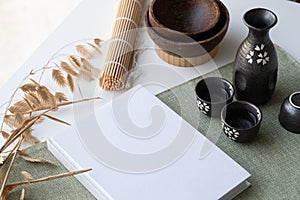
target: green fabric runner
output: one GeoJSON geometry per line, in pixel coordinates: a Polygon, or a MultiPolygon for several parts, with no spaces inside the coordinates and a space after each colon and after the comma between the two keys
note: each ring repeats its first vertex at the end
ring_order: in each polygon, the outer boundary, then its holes
{"type": "MultiPolygon", "coordinates": [[[[278,58],[279,62],[279,75],[276,90],[272,99],[268,104],[261,107],[263,114],[263,120],[260,131],[258,135],[253,142],[244,144],[237,143],[230,140],[221,132],[219,120],[212,120],[200,113],[196,106],[194,90],[195,85],[202,77],[197,78],[174,88],[157,95],[160,99],[176,112],[180,114],[190,123],[206,136],[237,162],[252,174],[250,181],[252,186],[237,197],[236,199],[244,199],[248,200],[259,199],[292,199],[290,200],[299,199],[300,193],[300,153],[299,149],[300,139],[300,135],[290,133],[281,127],[277,119],[281,104],[286,97],[292,93],[300,90],[300,65],[293,60],[286,52],[279,47],[277,47],[278,58]]],[[[73,177],[47,182],[29,185],[15,189],[8,198],[11,199],[19,199],[21,189],[26,188],[25,199],[50,199],[54,200],[59,199],[96,199],[73,177]]],[[[35,179],[42,175],[46,176],[61,173],[67,171],[62,165],[52,166],[45,164],[31,164],[18,158],[14,166],[14,170],[11,175],[10,181],[22,180],[20,173],[21,170],[29,171],[35,179]]],[[[27,152],[33,155],[55,161],[56,160],[47,149],[46,144],[43,143],[36,146],[29,148],[27,152]]],[[[221,74],[226,79],[231,80],[232,74],[232,64],[228,64],[218,71],[207,75],[212,76],[221,74]]]]}
{"type": "MultiPolygon", "coordinates": [[[[293,60],[283,49],[277,47],[278,58],[279,62],[279,73],[277,85],[274,95],[269,103],[260,107],[263,114],[263,119],[260,131],[257,137],[251,143],[243,144],[237,143],[228,139],[223,132],[220,136],[221,126],[219,120],[213,120],[199,113],[195,105],[195,97],[191,99],[191,94],[194,95],[194,88],[196,84],[202,77],[197,78],[189,82],[179,86],[171,90],[158,95],[160,99],[177,112],[180,113],[179,104],[173,94],[185,95],[185,102],[180,103],[181,107],[187,106],[190,113],[183,117],[212,141],[217,141],[216,144],[225,152],[248,171],[253,175],[249,180],[252,186],[235,199],[247,199],[251,200],[256,199],[271,200],[278,199],[299,199],[300,195],[300,151],[299,147],[300,141],[300,135],[290,133],[281,127],[278,120],[278,116],[281,105],[285,98],[296,91],[300,91],[300,65],[293,60]],[[194,121],[193,118],[199,118],[194,121]]],[[[208,76],[221,75],[228,80],[232,80],[233,65],[229,64],[220,69],[219,72],[215,72],[208,74],[208,76]]]]}

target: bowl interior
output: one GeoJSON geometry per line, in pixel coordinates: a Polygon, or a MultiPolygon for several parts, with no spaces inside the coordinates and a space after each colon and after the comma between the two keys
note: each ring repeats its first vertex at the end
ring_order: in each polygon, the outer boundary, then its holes
{"type": "Polygon", "coordinates": [[[260,123],[261,119],[261,113],[259,109],[255,106],[254,105],[247,102],[235,101],[225,106],[222,112],[222,118],[226,124],[233,128],[241,130],[250,129],[254,127],[260,123]]]}
{"type": "Polygon", "coordinates": [[[196,94],[198,98],[205,102],[212,103],[220,103],[225,102],[234,96],[233,87],[229,82],[224,79],[216,77],[211,77],[209,78],[203,79],[199,81],[195,88],[196,94]]]}
{"type": "Polygon", "coordinates": [[[191,36],[194,40],[199,41],[206,41],[216,37],[225,31],[229,24],[229,14],[228,10],[223,3],[218,0],[216,0],[216,2],[219,8],[220,12],[220,17],[216,25],[212,28],[204,33],[198,34],[191,36]]]}
{"type": "Polygon", "coordinates": [[[220,11],[217,3],[213,0],[156,0],[153,3],[153,13],[157,21],[166,27],[176,31],[194,34],[195,33],[201,33],[207,31],[216,25],[220,17],[220,11]]]}
{"type": "MultiPolygon", "coordinates": [[[[146,12],[146,15],[145,20],[146,24],[150,29],[151,32],[162,40],[162,41],[170,43],[174,43],[182,45],[194,45],[203,44],[212,41],[216,38],[217,38],[221,35],[225,34],[226,31],[229,24],[229,13],[227,9],[223,3],[218,0],[215,1],[218,5],[220,9],[220,19],[214,27],[210,30],[202,34],[197,34],[190,37],[186,36],[179,32],[175,31],[173,31],[172,35],[174,36],[174,32],[178,33],[177,34],[176,37],[169,38],[161,36],[158,32],[159,28],[153,27],[151,25],[149,21],[149,12],[146,12]]],[[[165,29],[165,31],[171,31],[172,33],[172,30],[165,29]]]]}
{"type": "Polygon", "coordinates": [[[298,92],[293,94],[292,94],[290,98],[290,103],[294,106],[292,107],[299,108],[300,110],[300,92],[298,92]]]}

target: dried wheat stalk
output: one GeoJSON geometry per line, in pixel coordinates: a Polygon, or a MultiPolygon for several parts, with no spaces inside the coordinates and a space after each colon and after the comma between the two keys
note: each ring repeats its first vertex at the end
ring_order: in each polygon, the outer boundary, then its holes
{"type": "MultiPolygon", "coordinates": [[[[32,135],[33,126],[41,122],[46,118],[62,124],[69,125],[69,123],[55,117],[49,115],[48,112],[58,110],[60,107],[92,100],[101,99],[98,97],[73,101],[68,101],[64,92],[53,91],[41,83],[42,78],[47,70],[51,70],[51,75],[52,79],[57,86],[61,88],[68,88],[71,92],[75,91],[76,80],[82,78],[90,81],[95,79],[99,72],[97,68],[93,67],[89,62],[89,59],[96,55],[95,53],[101,54],[101,46],[102,40],[98,39],[94,39],[92,43],[90,42],[75,46],[78,55],[67,55],[67,61],[60,61],[58,64],[52,60],[60,55],[54,54],[44,67],[35,71],[31,70],[29,74],[24,78],[12,94],[7,104],[4,114],[0,129],[0,133],[5,140],[4,144],[0,148],[0,166],[8,165],[7,173],[3,174],[0,170],[0,183],[1,187],[0,192],[1,199],[5,200],[10,191],[20,185],[28,184],[60,178],[86,172],[90,170],[83,170],[74,172],[70,172],[62,174],[38,179],[34,179],[27,171],[20,171],[26,181],[7,184],[8,178],[17,155],[24,159],[25,161],[35,163],[43,163],[55,165],[53,162],[42,158],[36,158],[27,154],[20,149],[21,144],[25,141],[33,145],[39,143],[38,139],[32,135]],[[35,81],[32,77],[40,73],[39,81],[35,81]],[[22,96],[23,99],[15,100],[16,96],[22,96]]],[[[20,200],[25,198],[25,189],[21,190],[20,200]]]]}
{"type": "Polygon", "coordinates": [[[19,151],[17,152],[19,156],[20,156],[26,161],[33,163],[44,163],[54,165],[56,165],[56,163],[52,161],[42,158],[35,158],[29,155],[23,151],[19,151]]]}
{"type": "Polygon", "coordinates": [[[87,170],[82,170],[71,172],[64,173],[47,177],[36,179],[29,180],[18,182],[11,183],[5,186],[2,195],[1,193],[1,198],[2,200],[6,200],[7,197],[10,191],[11,191],[17,187],[23,185],[30,184],[47,181],[53,180],[70,176],[72,176],[87,172],[93,170],[91,169],[85,169],[87,170]]]}
{"type": "Polygon", "coordinates": [[[24,200],[25,198],[25,191],[24,187],[21,191],[20,200],[24,200]]]}
{"type": "Polygon", "coordinates": [[[26,181],[32,180],[33,178],[31,174],[29,172],[25,171],[21,171],[21,174],[25,180],[26,181]]]}
{"type": "MultiPolygon", "coordinates": [[[[2,185],[0,191],[1,198],[2,200],[5,199],[1,196],[4,194],[4,189],[5,191],[6,184],[8,180],[9,175],[12,168],[12,167],[17,155],[17,152],[14,152],[12,158],[11,162],[10,163],[4,178],[2,181],[2,185]]],[[[15,147],[17,151],[18,150],[19,150],[20,147],[22,143],[23,139],[22,137],[21,137],[15,147]]]]}

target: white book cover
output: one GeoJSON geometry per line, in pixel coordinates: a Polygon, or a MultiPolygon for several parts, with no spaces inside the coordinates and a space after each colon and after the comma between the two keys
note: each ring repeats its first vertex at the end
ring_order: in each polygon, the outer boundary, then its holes
{"type": "Polygon", "coordinates": [[[48,149],[70,170],[75,170],[87,168],[93,168],[91,172],[78,176],[79,181],[98,199],[135,200],[164,200],[168,199],[179,200],[185,199],[192,200],[200,200],[231,199],[249,186],[248,179],[251,175],[220,149],[147,90],[141,86],[136,86],[130,90],[100,108],[86,118],[79,120],[69,128],[48,141],[48,149]]]}

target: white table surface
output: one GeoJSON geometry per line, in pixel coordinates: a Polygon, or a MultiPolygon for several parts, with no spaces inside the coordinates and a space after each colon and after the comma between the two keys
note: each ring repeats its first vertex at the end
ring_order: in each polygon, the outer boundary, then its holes
{"type": "MultiPolygon", "coordinates": [[[[82,2],[62,24],[57,29],[36,51],[16,72],[4,85],[0,90],[1,96],[0,105],[7,101],[10,95],[23,77],[28,74],[30,70],[44,65],[51,56],[61,47],[71,42],[86,38],[90,38],[99,37],[103,39],[109,39],[116,6],[117,0],[83,0],[82,2]]],[[[255,7],[264,7],[274,11],[277,15],[279,20],[277,25],[271,30],[270,34],[273,42],[278,44],[300,63],[300,45],[299,41],[300,27],[298,22],[300,18],[300,4],[283,0],[254,0],[250,1],[230,0],[222,0],[228,9],[231,17],[228,31],[222,43],[219,51],[217,55],[214,59],[214,63],[209,62],[201,66],[201,69],[209,69],[211,65],[223,66],[223,65],[233,61],[238,47],[247,34],[248,30],[242,21],[243,14],[248,10],[255,7]]],[[[42,128],[37,127],[34,132],[41,140],[45,140],[60,131],[63,126],[45,122],[42,128]],[[40,130],[44,134],[37,134],[40,130]]],[[[176,70],[185,77],[186,80],[195,77],[194,69],[182,69],[173,67],[172,70],[176,70]]],[[[72,115],[67,115],[66,118],[71,124],[74,121],[72,115]]],[[[153,94],[162,91],[153,89],[153,94]]],[[[160,65],[165,63],[156,58],[160,65]]],[[[172,87],[177,83],[172,83],[172,87]]],[[[0,75],[5,77],[5,74],[0,75]]]]}

